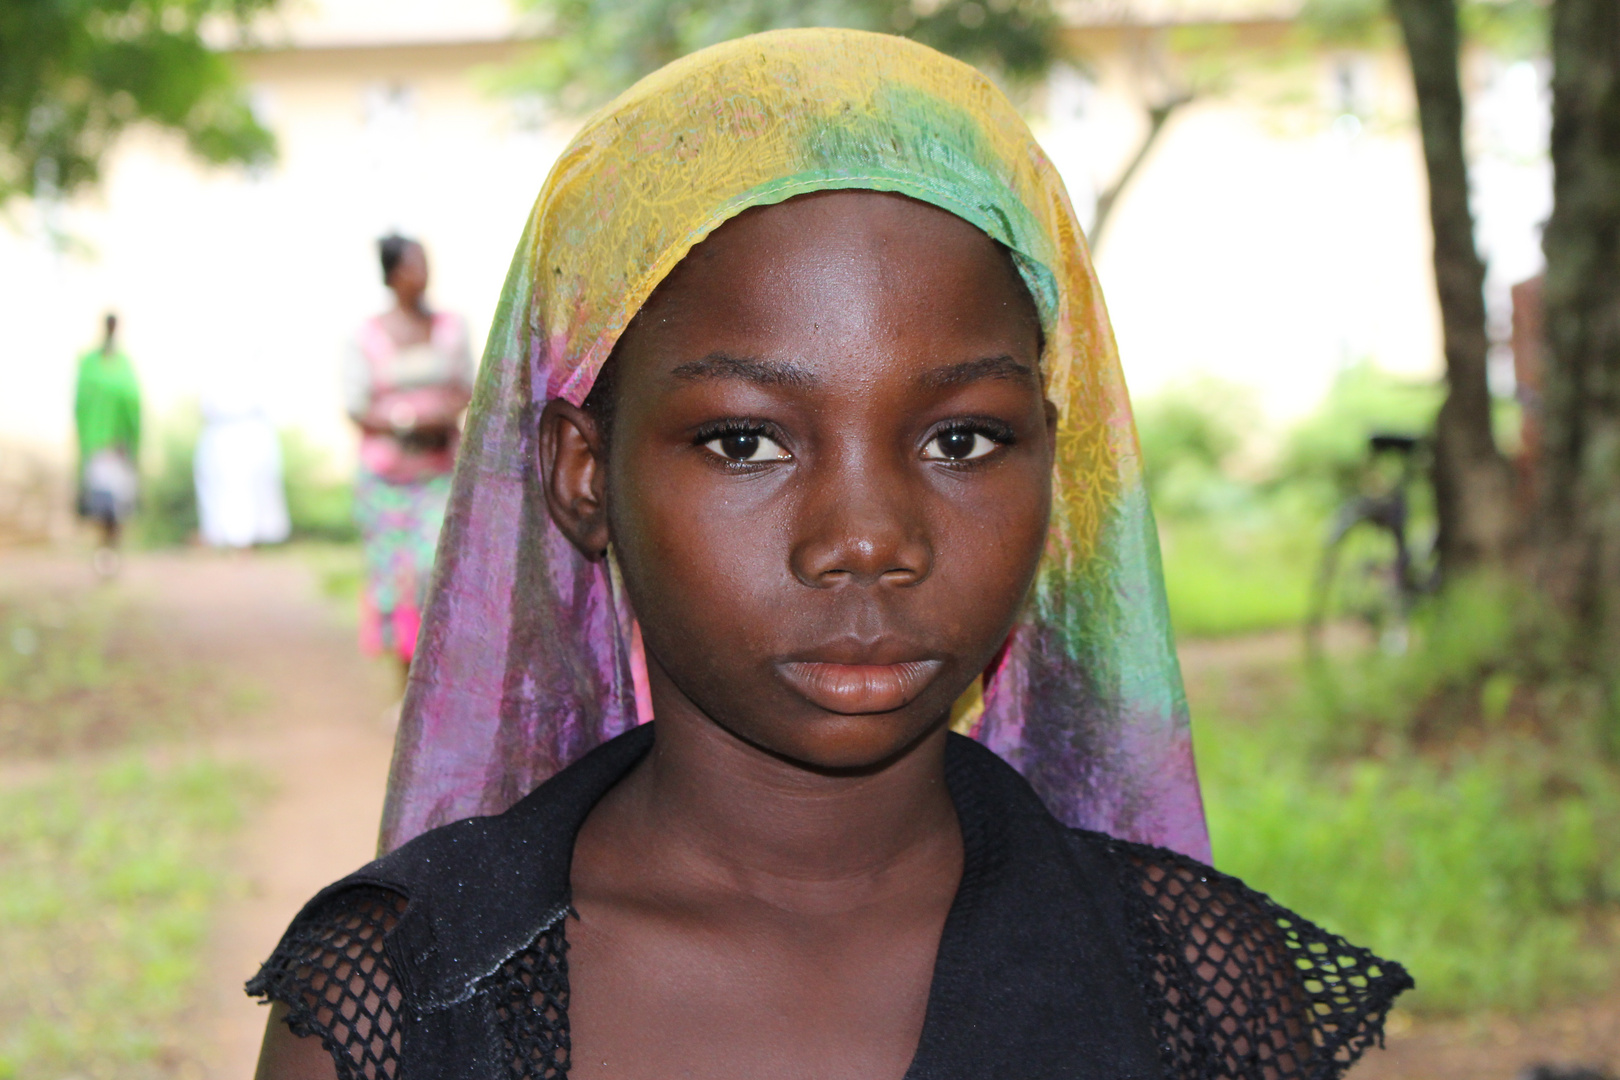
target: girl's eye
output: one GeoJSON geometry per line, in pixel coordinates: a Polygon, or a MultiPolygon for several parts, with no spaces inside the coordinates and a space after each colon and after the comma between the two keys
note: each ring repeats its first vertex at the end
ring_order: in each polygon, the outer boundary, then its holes
{"type": "Polygon", "coordinates": [[[942,432],[925,445],[923,457],[928,460],[965,461],[982,458],[997,448],[998,442],[980,432],[964,428],[958,428],[942,432]]]}
{"type": "Polygon", "coordinates": [[[787,460],[790,456],[776,441],[761,433],[750,431],[729,432],[703,442],[705,448],[729,461],[741,463],[754,463],[787,460]]]}

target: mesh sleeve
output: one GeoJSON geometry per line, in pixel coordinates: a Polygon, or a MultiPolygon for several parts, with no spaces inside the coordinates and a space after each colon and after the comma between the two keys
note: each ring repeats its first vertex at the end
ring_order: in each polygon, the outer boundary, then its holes
{"type": "Polygon", "coordinates": [[[1167,1071],[1178,1080],[1337,1080],[1374,1042],[1381,1044],[1384,1019],[1395,998],[1414,984],[1405,969],[1306,921],[1235,879],[1171,851],[1114,841],[1109,844],[1119,866],[1151,1012],[1167,1071]]]}
{"type": "Polygon", "coordinates": [[[289,1009],[286,1020],[294,1035],[318,1037],[332,1056],[339,1080],[394,1080],[399,1076],[401,998],[383,945],[387,934],[395,927],[407,904],[399,893],[372,887],[357,887],[339,893],[314,910],[302,913],[291,925],[272,955],[245,987],[248,994],[283,1003],[289,1009]]]}
{"type": "Polygon", "coordinates": [[[561,918],[541,932],[530,945],[512,956],[485,983],[491,997],[511,1080],[563,1080],[569,1071],[571,1043],[567,1012],[569,993],[565,921],[561,918]]]}

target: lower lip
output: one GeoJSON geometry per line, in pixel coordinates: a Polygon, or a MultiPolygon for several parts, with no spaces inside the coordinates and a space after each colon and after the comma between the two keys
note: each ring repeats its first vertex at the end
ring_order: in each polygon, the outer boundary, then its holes
{"type": "Polygon", "coordinates": [[[848,715],[884,713],[900,709],[916,698],[943,666],[938,660],[923,660],[890,665],[854,665],[814,662],[789,662],[780,664],[779,669],[786,682],[811,703],[829,712],[848,715]]]}

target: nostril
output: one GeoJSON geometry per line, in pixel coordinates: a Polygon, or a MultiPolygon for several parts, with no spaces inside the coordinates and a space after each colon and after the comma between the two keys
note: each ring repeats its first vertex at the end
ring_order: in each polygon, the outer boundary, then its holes
{"type": "Polygon", "coordinates": [[[860,500],[850,500],[833,507],[827,517],[813,520],[805,536],[793,547],[790,558],[793,573],[803,585],[818,588],[840,587],[847,582],[864,587],[883,585],[893,588],[914,585],[929,577],[933,562],[932,546],[926,535],[897,518],[891,506],[881,516],[860,512],[865,504],[860,500]]]}
{"type": "Polygon", "coordinates": [[[898,566],[875,573],[857,568],[829,568],[814,575],[812,580],[805,583],[825,587],[839,586],[847,582],[868,586],[881,584],[898,587],[910,586],[919,583],[928,576],[925,568],[898,566]]]}

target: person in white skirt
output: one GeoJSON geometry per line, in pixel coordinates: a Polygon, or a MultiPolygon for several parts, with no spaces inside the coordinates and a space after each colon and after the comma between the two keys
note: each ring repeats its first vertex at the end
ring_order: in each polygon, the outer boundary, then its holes
{"type": "Polygon", "coordinates": [[[194,473],[201,538],[214,547],[243,548],[286,540],[290,531],[281,450],[277,433],[264,408],[241,383],[226,380],[206,394],[202,405],[204,424],[195,452],[194,473]]]}

